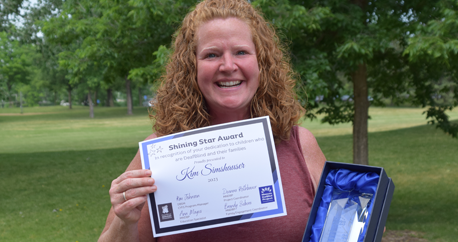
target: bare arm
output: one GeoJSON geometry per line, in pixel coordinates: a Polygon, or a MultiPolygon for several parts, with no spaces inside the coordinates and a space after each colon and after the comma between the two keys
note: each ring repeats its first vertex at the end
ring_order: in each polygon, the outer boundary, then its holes
{"type": "MultiPolygon", "coordinates": [[[[147,200],[147,195],[157,190],[154,181],[151,177],[151,170],[142,170],[140,155],[138,151],[124,173],[113,181],[110,190],[110,197],[112,205],[106,221],[106,224],[98,241],[103,242],[130,241],[134,242],[147,241],[155,241],[152,235],[149,217],[148,208],[144,205],[147,200]],[[124,192],[127,200],[124,199],[124,192]]],[[[147,140],[158,137],[154,134],[148,137],[147,140]]]]}
{"type": "Polygon", "coordinates": [[[299,136],[303,155],[312,179],[312,181],[315,191],[317,190],[321,175],[326,159],[319,146],[315,138],[312,133],[303,127],[299,127],[299,136]]]}

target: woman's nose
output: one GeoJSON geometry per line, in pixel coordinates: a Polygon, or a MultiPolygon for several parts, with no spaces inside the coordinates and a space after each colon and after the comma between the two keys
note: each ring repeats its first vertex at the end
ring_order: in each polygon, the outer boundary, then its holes
{"type": "Polygon", "coordinates": [[[223,56],[222,61],[220,65],[219,70],[222,72],[233,72],[237,70],[238,68],[237,64],[233,61],[235,61],[233,55],[229,53],[225,53],[223,56]]]}

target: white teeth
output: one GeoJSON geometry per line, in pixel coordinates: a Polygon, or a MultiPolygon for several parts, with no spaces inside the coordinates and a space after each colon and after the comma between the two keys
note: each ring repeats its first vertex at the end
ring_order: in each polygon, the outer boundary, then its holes
{"type": "Polygon", "coordinates": [[[242,81],[230,81],[228,82],[218,82],[218,86],[223,87],[230,87],[239,85],[242,81]]]}

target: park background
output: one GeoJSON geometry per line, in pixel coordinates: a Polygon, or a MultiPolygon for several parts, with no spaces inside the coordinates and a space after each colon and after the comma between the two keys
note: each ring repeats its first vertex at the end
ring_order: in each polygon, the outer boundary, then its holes
{"type": "MultiPolygon", "coordinates": [[[[108,191],[112,180],[122,173],[138,149],[138,143],[153,132],[148,107],[154,104],[155,91],[160,84],[159,80],[172,49],[171,40],[184,15],[195,6],[196,1],[140,0],[112,1],[67,0],[5,0],[0,7],[0,195],[0,241],[95,241],[102,230],[110,205],[108,191]]],[[[297,75],[296,91],[307,112],[301,125],[312,131],[328,160],[382,166],[394,180],[396,188],[388,220],[385,241],[456,241],[458,208],[457,151],[458,112],[452,108],[458,106],[458,0],[426,1],[397,1],[339,0],[327,1],[259,0],[250,2],[273,24],[297,75]]]]}

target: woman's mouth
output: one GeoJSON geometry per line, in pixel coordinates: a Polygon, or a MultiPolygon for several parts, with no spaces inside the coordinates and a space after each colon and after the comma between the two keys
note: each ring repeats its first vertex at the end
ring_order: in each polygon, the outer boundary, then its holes
{"type": "Polygon", "coordinates": [[[230,81],[226,82],[217,82],[217,85],[222,88],[226,88],[233,87],[241,85],[242,81],[230,81]]]}

